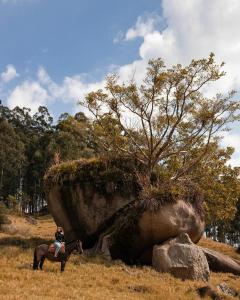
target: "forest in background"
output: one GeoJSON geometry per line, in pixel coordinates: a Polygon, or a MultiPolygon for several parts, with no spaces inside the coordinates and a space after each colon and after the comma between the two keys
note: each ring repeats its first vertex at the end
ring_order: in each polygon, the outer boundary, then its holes
{"type": "MultiPolygon", "coordinates": [[[[38,112],[33,115],[30,114],[30,109],[17,107],[12,110],[5,106],[0,106],[0,164],[1,168],[0,173],[0,201],[4,203],[8,208],[32,214],[36,214],[46,206],[43,184],[43,178],[46,171],[50,166],[61,161],[65,161],[83,158],[90,158],[99,155],[102,149],[96,142],[94,137],[96,133],[96,129],[91,121],[81,112],[77,113],[73,116],[67,113],[61,115],[56,124],[53,124],[53,119],[46,107],[39,107],[38,112]]],[[[208,201],[207,213],[207,235],[219,240],[228,240],[232,244],[239,243],[240,235],[240,195],[236,195],[239,199],[236,204],[230,199],[231,191],[224,195],[218,190],[220,182],[217,187],[213,186],[207,191],[212,194],[211,201],[208,201]],[[231,212],[227,217],[223,217],[227,210],[231,212]]],[[[216,161],[219,165],[227,163],[231,156],[233,149],[229,148],[216,158],[216,161]]],[[[226,169],[225,179],[221,176],[222,181],[226,180],[227,184],[232,185],[231,180],[239,170],[228,167],[226,169]],[[232,174],[228,173],[231,169],[232,174]]],[[[205,174],[207,181],[210,174],[205,174]]]]}
{"type": "Polygon", "coordinates": [[[57,161],[63,161],[77,159],[83,157],[87,159],[97,154],[97,148],[93,138],[89,121],[83,113],[77,113],[74,117],[66,113],[61,115],[57,123],[53,125],[53,119],[46,107],[41,106],[35,114],[31,115],[30,109],[17,107],[12,110],[5,106],[0,106],[0,198],[9,208],[18,209],[24,212],[32,213],[36,213],[46,205],[43,187],[43,177],[47,169],[57,161]]]}
{"type": "Polygon", "coordinates": [[[224,74],[214,62],[214,57],[211,53],[210,58],[194,61],[187,67],[179,65],[166,70],[163,61],[159,59],[150,61],[147,74],[143,84],[140,88],[133,81],[128,84],[119,84],[114,76],[107,77],[106,87],[109,95],[100,90],[88,94],[83,105],[93,114],[93,118],[89,118],[82,112],[71,115],[67,113],[62,114],[56,123],[46,107],[40,106],[35,114],[31,113],[30,109],[17,107],[13,109],[0,105],[0,201],[10,209],[35,214],[46,206],[43,183],[44,174],[51,165],[74,159],[98,157],[133,157],[146,166],[146,176],[139,179],[144,181],[143,198],[151,200],[166,188],[173,193],[197,192],[204,200],[206,227],[206,234],[217,240],[234,244],[240,244],[240,185],[239,176],[240,168],[231,166],[228,162],[235,149],[228,147],[224,150],[220,144],[221,137],[216,133],[229,123],[239,120],[239,103],[231,100],[234,93],[230,92],[226,97],[221,95],[213,99],[205,98],[200,92],[201,87],[211,81],[216,81],[224,74]],[[134,122],[128,126],[124,122],[124,110],[134,115],[134,122]],[[151,180],[153,172],[157,179],[151,180]],[[139,125],[133,124],[139,118],[139,125]]]}

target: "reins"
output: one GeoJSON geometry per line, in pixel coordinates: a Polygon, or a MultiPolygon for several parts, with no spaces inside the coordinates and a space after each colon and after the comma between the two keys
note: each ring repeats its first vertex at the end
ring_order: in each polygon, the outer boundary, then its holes
{"type": "Polygon", "coordinates": [[[74,242],[77,242],[77,240],[73,240],[69,242],[66,242],[65,244],[66,246],[74,242]]]}

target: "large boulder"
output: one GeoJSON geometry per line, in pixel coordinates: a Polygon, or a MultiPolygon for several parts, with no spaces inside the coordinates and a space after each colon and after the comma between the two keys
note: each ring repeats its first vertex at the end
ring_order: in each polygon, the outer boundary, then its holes
{"type": "Polygon", "coordinates": [[[97,159],[69,162],[52,167],[45,176],[45,187],[49,209],[58,225],[63,226],[67,239],[80,238],[85,248],[90,248],[95,245],[96,250],[104,251],[114,259],[121,259],[128,263],[136,263],[145,250],[176,236],[183,232],[187,232],[193,242],[198,242],[202,235],[204,228],[204,223],[198,210],[190,203],[174,197],[160,194],[146,201],[139,199],[140,188],[136,174],[136,167],[139,172],[144,172],[144,168],[132,161],[119,159],[105,161],[97,159]]]}
{"type": "Polygon", "coordinates": [[[208,261],[210,269],[213,271],[217,272],[221,272],[232,273],[236,275],[240,275],[240,262],[238,262],[235,260],[223,254],[216,251],[205,248],[202,248],[203,251],[208,261]]]}
{"type": "Polygon", "coordinates": [[[170,273],[176,277],[183,279],[188,279],[201,280],[208,281],[210,274],[210,272],[207,260],[201,248],[192,243],[187,233],[184,233],[173,239],[167,241],[161,245],[154,246],[153,251],[152,264],[155,269],[160,272],[166,272],[170,273]]]}
{"type": "Polygon", "coordinates": [[[114,259],[120,259],[129,264],[133,264],[137,262],[141,262],[141,256],[147,249],[151,249],[154,245],[159,244],[182,233],[188,233],[193,242],[198,242],[202,235],[204,228],[204,223],[192,205],[181,200],[174,202],[162,204],[156,209],[152,209],[151,206],[145,206],[144,202],[138,201],[131,202],[116,214],[114,221],[106,230],[102,232],[99,238],[97,249],[112,257],[114,259]]]}
{"type": "Polygon", "coordinates": [[[116,212],[130,202],[136,199],[139,189],[135,175],[135,171],[136,162],[122,159],[105,161],[98,159],[91,159],[89,160],[84,159],[76,161],[68,162],[53,166],[49,169],[44,178],[48,207],[56,223],[64,228],[67,239],[71,239],[78,238],[82,240],[85,247],[90,247],[94,244],[99,233],[108,219],[108,222],[116,212]]]}

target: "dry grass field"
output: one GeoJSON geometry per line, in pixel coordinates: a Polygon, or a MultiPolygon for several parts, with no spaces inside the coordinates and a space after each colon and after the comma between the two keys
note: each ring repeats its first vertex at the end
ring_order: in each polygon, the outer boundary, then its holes
{"type": "MultiPolygon", "coordinates": [[[[6,300],[21,299],[37,300],[44,299],[48,300],[85,299],[102,299],[106,300],[111,299],[162,299],[166,300],[177,299],[200,299],[195,289],[207,284],[203,282],[182,281],[167,274],[162,274],[158,273],[149,267],[132,267],[124,265],[121,261],[110,262],[101,257],[92,257],[85,255],[72,255],[66,266],[65,272],[61,274],[59,265],[46,261],[44,267],[44,271],[32,271],[31,266],[34,246],[45,241],[50,242],[54,234],[55,226],[53,220],[49,217],[43,217],[38,220],[38,225],[33,225],[29,223],[22,217],[12,216],[12,224],[8,232],[0,232],[0,299],[6,300]]],[[[210,283],[211,286],[216,289],[216,285],[222,282],[226,282],[228,286],[237,289],[240,293],[240,278],[230,274],[220,274],[212,273],[210,283]]],[[[213,242],[205,239],[199,243],[203,246],[217,250],[236,258],[240,259],[240,255],[236,254],[232,247],[218,243],[213,242]]],[[[223,299],[237,299],[231,297],[223,296],[223,299]]]]}

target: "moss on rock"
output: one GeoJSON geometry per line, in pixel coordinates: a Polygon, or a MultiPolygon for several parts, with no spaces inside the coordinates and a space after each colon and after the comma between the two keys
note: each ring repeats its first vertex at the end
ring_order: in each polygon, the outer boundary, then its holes
{"type": "Polygon", "coordinates": [[[86,184],[90,183],[92,188],[94,188],[100,195],[109,196],[116,192],[127,196],[130,194],[137,195],[140,189],[136,176],[136,170],[141,171],[145,170],[136,160],[132,160],[124,158],[111,159],[93,158],[91,159],[83,159],[61,163],[61,164],[52,166],[48,171],[44,177],[46,193],[54,186],[57,185],[61,186],[79,184],[86,184]]]}

